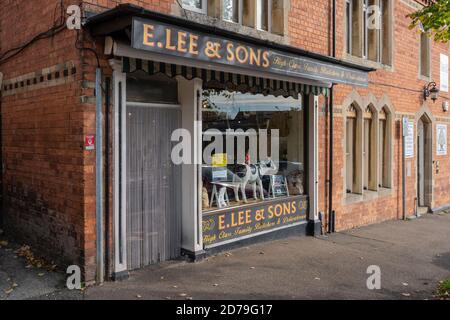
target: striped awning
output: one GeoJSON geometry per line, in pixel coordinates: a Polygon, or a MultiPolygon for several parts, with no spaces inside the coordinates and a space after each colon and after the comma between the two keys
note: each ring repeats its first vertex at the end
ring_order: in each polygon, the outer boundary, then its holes
{"type": "Polygon", "coordinates": [[[291,96],[297,98],[299,94],[310,94],[328,96],[328,88],[324,87],[279,80],[263,78],[245,75],[205,69],[153,61],[123,57],[123,73],[131,73],[137,71],[144,71],[150,75],[163,74],[171,78],[178,76],[182,76],[189,80],[196,78],[202,79],[204,89],[212,89],[245,92],[250,92],[255,94],[260,93],[265,95],[284,96],[286,97],[291,96]]]}

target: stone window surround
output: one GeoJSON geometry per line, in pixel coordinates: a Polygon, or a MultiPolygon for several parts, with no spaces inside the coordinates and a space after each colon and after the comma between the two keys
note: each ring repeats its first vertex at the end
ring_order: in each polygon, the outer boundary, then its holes
{"type": "MultiPolygon", "coordinates": [[[[343,41],[342,56],[342,60],[345,61],[363,66],[372,68],[377,69],[383,69],[390,72],[394,72],[394,61],[395,43],[394,39],[395,11],[395,1],[390,1],[390,18],[389,31],[390,37],[389,41],[390,51],[390,64],[383,64],[381,61],[379,62],[374,61],[347,53],[346,45],[347,41],[346,19],[344,18],[342,22],[342,26],[344,35],[343,41]]],[[[345,14],[346,3],[348,0],[343,0],[344,16],[345,18],[346,12],[345,14]]],[[[362,0],[356,0],[361,3],[361,7],[360,12],[362,16],[362,0]]],[[[360,36],[362,42],[362,28],[360,36]]],[[[362,51],[362,43],[361,46],[362,51]]]]}
{"type": "MultiPolygon", "coordinates": [[[[360,151],[361,155],[360,164],[361,168],[359,180],[361,180],[359,187],[361,193],[347,193],[346,186],[346,158],[344,155],[344,164],[342,169],[343,185],[343,191],[344,195],[343,200],[343,205],[348,205],[353,203],[369,201],[381,197],[392,195],[393,191],[393,163],[394,147],[392,141],[394,133],[395,115],[395,111],[387,95],[383,95],[381,99],[377,101],[376,97],[370,93],[364,100],[355,90],[347,96],[342,106],[343,120],[344,126],[342,144],[342,150],[346,151],[346,126],[347,110],[350,105],[354,104],[360,112],[361,121],[363,118],[363,111],[370,105],[377,113],[377,115],[384,109],[386,110],[389,121],[388,128],[390,141],[384,142],[390,145],[389,153],[387,161],[388,161],[387,187],[381,187],[378,185],[379,181],[379,161],[376,159],[376,169],[377,173],[376,186],[377,186],[376,190],[364,190],[363,185],[364,185],[363,180],[362,167],[364,164],[362,154],[362,150],[360,151]]],[[[378,127],[377,125],[376,133],[377,133],[376,145],[379,149],[378,127]]],[[[363,134],[363,126],[361,126],[361,134],[363,134]]],[[[378,116],[375,116],[377,123],[378,125],[378,116]]],[[[376,158],[378,157],[378,152],[376,152],[376,158]]]]}
{"type": "Polygon", "coordinates": [[[205,25],[218,28],[232,32],[247,35],[254,38],[267,41],[288,45],[290,41],[288,35],[288,28],[290,5],[291,0],[283,0],[284,10],[284,30],[283,35],[280,35],[272,33],[252,27],[229,21],[224,20],[218,17],[214,17],[209,15],[181,8],[178,3],[173,4],[171,10],[171,14],[183,18],[205,25]]]}

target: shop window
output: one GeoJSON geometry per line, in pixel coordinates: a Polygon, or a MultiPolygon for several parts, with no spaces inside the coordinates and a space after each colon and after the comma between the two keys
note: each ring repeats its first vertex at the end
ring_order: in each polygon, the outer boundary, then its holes
{"type": "Polygon", "coordinates": [[[375,115],[375,110],[369,105],[364,112],[363,149],[364,173],[364,177],[363,182],[364,190],[377,190],[377,160],[376,155],[377,141],[375,115]]]}
{"type": "Polygon", "coordinates": [[[379,187],[386,188],[391,188],[391,143],[392,145],[391,136],[391,116],[387,109],[383,107],[379,115],[379,187]]]}
{"type": "Polygon", "coordinates": [[[360,184],[361,172],[361,159],[360,155],[362,151],[361,148],[362,143],[360,133],[360,129],[361,125],[359,108],[355,104],[351,104],[347,110],[346,115],[345,145],[346,157],[346,164],[345,168],[346,172],[346,193],[362,193],[360,184]]]}
{"type": "Polygon", "coordinates": [[[420,75],[423,77],[430,78],[431,76],[431,48],[429,35],[425,33],[421,33],[420,38],[420,75]]]}
{"type": "Polygon", "coordinates": [[[183,7],[189,10],[197,12],[206,14],[207,12],[207,0],[182,0],[183,7]]]}
{"type": "Polygon", "coordinates": [[[203,179],[202,206],[204,212],[225,208],[230,208],[253,203],[262,203],[276,199],[281,199],[306,194],[304,176],[305,149],[304,136],[304,112],[301,100],[289,97],[234,92],[223,90],[204,90],[202,111],[203,145],[203,162],[202,175],[203,179]]]}

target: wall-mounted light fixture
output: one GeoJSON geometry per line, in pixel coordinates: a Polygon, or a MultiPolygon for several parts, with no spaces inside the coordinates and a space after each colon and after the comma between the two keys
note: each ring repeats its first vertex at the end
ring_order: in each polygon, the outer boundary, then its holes
{"type": "Polygon", "coordinates": [[[426,86],[425,86],[423,90],[424,100],[428,100],[427,99],[429,96],[434,103],[438,98],[439,96],[439,90],[435,82],[431,82],[426,86]]]}

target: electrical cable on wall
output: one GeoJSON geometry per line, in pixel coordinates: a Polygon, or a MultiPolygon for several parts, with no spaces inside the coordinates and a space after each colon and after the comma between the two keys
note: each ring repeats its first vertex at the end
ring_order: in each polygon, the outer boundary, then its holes
{"type": "Polygon", "coordinates": [[[65,21],[65,12],[64,7],[63,0],[60,0],[58,4],[55,6],[53,20],[53,26],[46,31],[42,32],[35,36],[31,39],[23,44],[17,47],[12,48],[6,51],[0,55],[0,65],[4,63],[8,60],[16,56],[22,52],[34,43],[40,40],[54,37],[57,34],[64,30],[66,26],[65,21]],[[60,15],[58,23],[55,20],[55,15],[59,6],[60,10],[60,15]]]}

